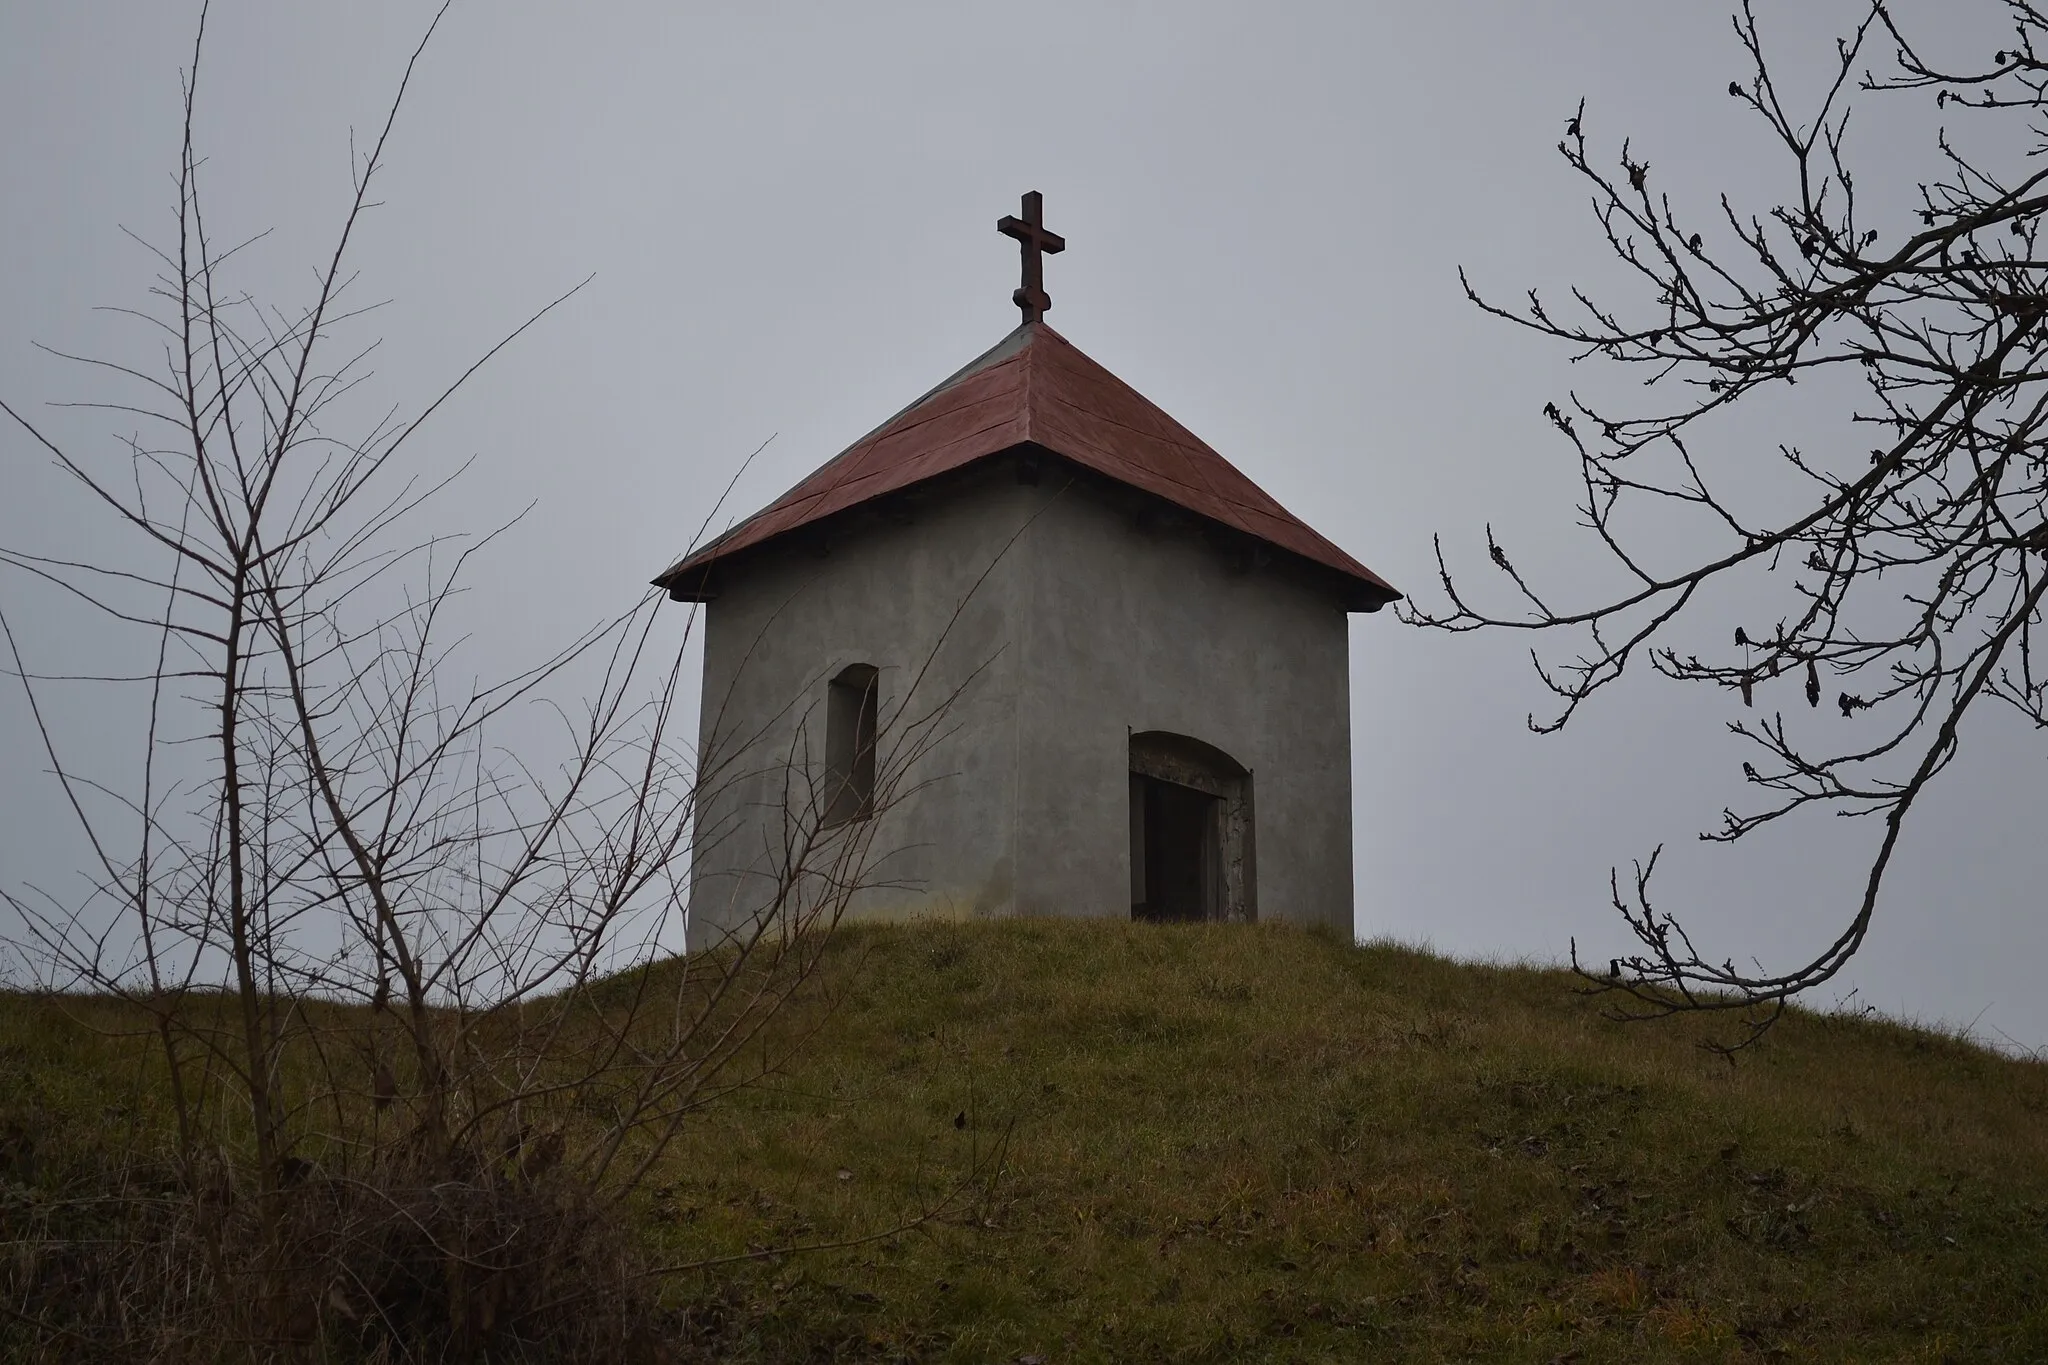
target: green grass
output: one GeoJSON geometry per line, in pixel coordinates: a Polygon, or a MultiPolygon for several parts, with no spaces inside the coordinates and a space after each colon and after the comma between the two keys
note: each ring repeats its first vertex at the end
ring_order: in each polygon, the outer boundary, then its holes
{"type": "MultiPolygon", "coordinates": [[[[1280,929],[1016,921],[843,930],[789,1028],[817,1030],[795,1065],[695,1122],[634,1210],[659,1260],[685,1262],[865,1237],[956,1191],[939,1215],[901,1235],[672,1276],[678,1339],[718,1360],[1154,1360],[1853,1361],[2048,1360],[2048,1068],[1898,1025],[1796,1014],[1735,1067],[1695,1046],[1710,1024],[1613,1025],[1559,973],[1470,965],[1280,929]]],[[[57,1154],[147,1102],[131,1046],[95,1040],[21,1005],[0,1012],[0,1173],[20,1184],[46,1179],[57,1154]],[[42,1158],[16,1159],[30,1129],[42,1158]]]]}
{"type": "Polygon", "coordinates": [[[705,1119],[649,1207],[650,1226],[678,1259],[849,1236],[887,1225],[1008,1134],[1002,1172],[987,1200],[900,1240],[747,1267],[731,1285],[726,1347],[777,1360],[808,1354],[962,1360],[1764,1360],[2048,1359],[2048,1070],[1899,1026],[1797,1015],[1735,1068],[1697,1048],[1699,1025],[1611,1025],[1562,973],[1473,966],[1277,929],[1177,928],[1042,921],[847,932],[823,983],[838,999],[808,1056],[781,1083],[705,1119]]]}

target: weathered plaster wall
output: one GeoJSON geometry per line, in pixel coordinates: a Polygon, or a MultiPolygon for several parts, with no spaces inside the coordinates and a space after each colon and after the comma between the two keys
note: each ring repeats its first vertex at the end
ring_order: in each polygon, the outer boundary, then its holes
{"type": "Polygon", "coordinates": [[[1015,863],[1016,659],[1012,624],[1018,560],[1001,552],[1027,514],[1027,489],[993,472],[899,520],[874,520],[753,557],[730,574],[705,610],[705,679],[700,728],[711,761],[693,855],[690,944],[702,947],[767,904],[783,838],[786,776],[802,801],[805,780],[825,774],[825,698],[830,679],[850,663],[869,663],[879,668],[880,769],[896,773],[896,800],[872,824],[866,884],[849,909],[865,915],[1002,913],[1011,903],[1015,863]],[[926,754],[914,764],[891,761],[921,743],[926,754]]]}
{"type": "Polygon", "coordinates": [[[856,914],[1128,916],[1130,907],[1128,735],[1153,729],[1188,735],[1223,750],[1254,775],[1258,915],[1351,929],[1348,621],[1335,591],[1283,558],[1247,569],[1210,543],[1194,518],[1134,516],[1148,504],[1044,469],[1038,484],[1020,484],[1008,460],[920,500],[908,521],[881,513],[832,534],[828,554],[803,541],[769,549],[734,568],[705,612],[706,670],[701,730],[720,775],[705,800],[695,854],[690,943],[701,946],[763,905],[783,827],[786,755],[799,776],[824,773],[824,700],[829,680],[850,662],[879,668],[883,768],[908,722],[942,707],[946,713],[929,755],[899,776],[906,793],[872,825],[873,882],[852,904],[856,914]]]}
{"type": "Polygon", "coordinates": [[[1349,934],[1353,921],[1347,616],[1335,594],[1281,561],[1241,570],[1188,519],[1136,520],[1128,507],[1075,486],[1062,493],[1050,476],[1018,566],[1022,640],[1017,687],[1020,746],[1018,911],[1025,913],[1123,917],[1130,913],[1128,734],[1156,729],[1187,735],[1223,750],[1253,774],[1258,915],[1262,918],[1331,925],[1349,934]]]}

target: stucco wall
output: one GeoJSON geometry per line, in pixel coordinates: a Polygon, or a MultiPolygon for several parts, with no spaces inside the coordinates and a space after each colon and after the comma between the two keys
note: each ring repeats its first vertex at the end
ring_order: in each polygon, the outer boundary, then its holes
{"type": "Polygon", "coordinates": [[[1154,729],[1187,735],[1219,748],[1253,773],[1258,915],[1351,928],[1351,879],[1347,618],[1333,589],[1284,558],[1249,568],[1211,543],[1193,518],[1134,515],[1148,504],[1046,468],[1037,484],[1019,484],[1008,461],[993,461],[978,474],[919,500],[908,519],[878,513],[818,541],[770,547],[734,568],[706,608],[703,734],[719,774],[704,802],[694,865],[691,943],[698,947],[760,907],[781,838],[785,754],[803,771],[823,773],[825,689],[847,663],[879,668],[883,767],[911,721],[940,707],[945,715],[925,758],[898,776],[905,793],[872,824],[873,885],[854,900],[855,913],[1129,915],[1130,903],[1128,735],[1154,729]]]}
{"type": "Polygon", "coordinates": [[[1023,634],[1018,685],[1019,749],[1019,912],[1120,917],[1130,914],[1128,735],[1155,729],[1188,735],[1225,751],[1253,774],[1258,916],[1352,929],[1352,870],[1347,617],[1336,595],[1281,561],[1241,570],[1187,519],[1148,523],[1081,487],[1060,491],[1048,478],[1045,505],[1033,524],[1017,578],[1023,634]]]}
{"type": "Polygon", "coordinates": [[[864,662],[877,668],[883,807],[869,831],[868,864],[850,909],[856,914],[999,913],[1009,907],[1014,873],[1016,657],[1012,624],[1018,559],[1002,554],[1014,531],[1028,516],[1027,489],[992,474],[918,508],[906,520],[875,520],[754,556],[727,577],[705,610],[705,676],[699,742],[709,758],[694,850],[689,943],[697,947],[756,913],[771,894],[788,804],[800,804],[804,780],[824,774],[825,702],[829,682],[844,666],[864,662]],[[785,778],[800,794],[785,803],[785,778]]]}

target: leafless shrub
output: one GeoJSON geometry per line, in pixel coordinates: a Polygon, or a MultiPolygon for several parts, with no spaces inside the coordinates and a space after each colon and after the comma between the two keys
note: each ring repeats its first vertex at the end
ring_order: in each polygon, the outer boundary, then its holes
{"type": "MultiPolygon", "coordinates": [[[[185,91],[178,215],[148,322],[163,341],[160,368],[85,361],[133,388],[99,405],[145,424],[112,463],[80,454],[0,404],[127,535],[133,565],[0,548],[0,564],[142,642],[151,665],[123,679],[145,698],[149,733],[128,790],[70,763],[47,702],[66,679],[31,669],[4,614],[0,624],[56,782],[98,860],[84,900],[0,890],[44,989],[118,999],[154,1051],[169,1117],[159,1145],[119,1150],[81,1187],[10,1214],[4,1286],[21,1349],[60,1358],[626,1359],[657,1354],[645,1271],[617,1215],[691,1112],[776,1067],[801,1040],[768,1027],[815,968],[827,934],[871,874],[875,820],[829,825],[834,795],[792,754],[788,838],[768,903],[713,951],[668,960],[687,906],[688,838],[700,798],[733,774],[699,763],[682,734],[683,646],[653,595],[494,686],[456,683],[452,618],[466,568],[483,543],[410,530],[445,484],[406,462],[421,427],[476,370],[474,365],[416,415],[340,437],[369,347],[350,348],[349,255],[409,84],[440,16],[413,54],[378,135],[355,163],[354,196],[309,306],[277,310],[237,291],[204,210],[194,118],[204,13],[185,91]],[[553,750],[503,746],[515,708],[548,707],[557,720],[553,750]],[[553,698],[572,686],[588,698],[572,709],[553,698]]],[[[880,735],[873,806],[886,811],[945,728],[945,699],[880,735]]],[[[565,293],[488,351],[478,366],[569,296],[565,293]]]]}
{"type": "Polygon", "coordinates": [[[1727,690],[1759,715],[1731,727],[1761,751],[1743,770],[1760,799],[1701,837],[1730,842],[1787,816],[1820,810],[1877,818],[1883,834],[1840,935],[1812,960],[1779,972],[1705,959],[1677,918],[1651,902],[1654,855],[1612,891],[1639,949],[1587,975],[1631,1016],[1690,1010],[1743,1010],[1753,1041],[1794,996],[1834,977],[1863,943],[1903,826],[1921,795],[1954,758],[1966,714],[2001,701],[2038,726],[2048,724],[2048,681],[2033,670],[2030,646],[2048,584],[2048,428],[2048,266],[2039,253],[2048,174],[2036,164],[2048,94],[2048,13],[2027,0],[2004,0],[2012,46],[1956,71],[1925,57],[1881,1],[1838,46],[1837,64],[1814,117],[1803,121],[1773,75],[1752,5],[1745,0],[1734,26],[1751,71],[1728,95],[1764,123],[1797,191],[1756,215],[1723,198],[1711,221],[1689,222],[1626,141],[1613,172],[1596,164],[1580,106],[1558,151],[1591,188],[1603,236],[1638,289],[1627,305],[1609,306],[1580,291],[1559,311],[1532,292],[1524,306],[1503,307],[1466,288],[1483,309],[1619,366],[1637,366],[1662,402],[1636,414],[1573,398],[1545,411],[1577,456],[1585,523],[1628,581],[1608,599],[1564,606],[1529,580],[1488,530],[1488,552],[1517,607],[1477,606],[1438,559],[1449,607],[1410,618],[1441,629],[1567,631],[1582,641],[1571,658],[1538,667],[1558,706],[1532,728],[1555,730],[1639,659],[1666,678],[1727,690]],[[1744,509],[1760,500],[1734,449],[1715,450],[1715,420],[1733,408],[1751,412],[1798,381],[1859,387],[1864,397],[1847,415],[1869,438],[1842,431],[1820,450],[1778,446],[1793,505],[1761,517],[1744,509]],[[1942,169],[1912,189],[1909,215],[1888,207],[1902,161],[1892,146],[1855,175],[1849,150],[1850,107],[1857,96],[1926,101],[1942,169]],[[1776,598],[1775,618],[1734,629],[1732,647],[1679,641],[1717,585],[1738,583],[1776,598]],[[1692,513],[1718,542],[1706,553],[1669,568],[1668,511],[1692,513]]]}

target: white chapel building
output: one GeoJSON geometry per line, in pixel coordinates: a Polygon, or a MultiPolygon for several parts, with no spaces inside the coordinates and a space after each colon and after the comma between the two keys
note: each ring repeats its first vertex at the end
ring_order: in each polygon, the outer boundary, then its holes
{"type": "Polygon", "coordinates": [[[1225,459],[1047,325],[1039,255],[1061,249],[1032,196],[998,227],[1023,243],[1022,325],[776,500],[656,578],[675,600],[703,603],[704,668],[688,943],[699,949],[845,883],[853,917],[1053,915],[1168,920],[1282,920],[1352,929],[1348,613],[1376,611],[1401,594],[1295,517],[1225,459]]]}

